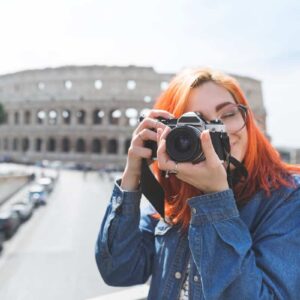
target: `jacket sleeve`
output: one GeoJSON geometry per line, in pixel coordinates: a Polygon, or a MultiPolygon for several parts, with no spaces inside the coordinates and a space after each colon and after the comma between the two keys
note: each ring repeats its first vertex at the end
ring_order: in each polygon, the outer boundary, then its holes
{"type": "Polygon", "coordinates": [[[205,195],[190,199],[188,203],[191,207],[192,215],[189,231],[189,242],[192,255],[201,279],[203,295],[205,299],[252,299],[299,299],[300,291],[300,198],[299,190],[293,193],[272,211],[256,229],[256,233],[251,232],[240,217],[235,201],[232,190],[227,190],[219,193],[205,195]]]}
{"type": "Polygon", "coordinates": [[[140,208],[141,191],[131,192],[127,192],[122,190],[116,182],[108,207],[105,214],[97,240],[95,253],[97,266],[103,279],[108,285],[117,286],[128,286],[145,283],[151,274],[152,270],[152,264],[154,253],[154,241],[153,228],[155,225],[151,217],[146,215],[141,217],[140,208]]]}

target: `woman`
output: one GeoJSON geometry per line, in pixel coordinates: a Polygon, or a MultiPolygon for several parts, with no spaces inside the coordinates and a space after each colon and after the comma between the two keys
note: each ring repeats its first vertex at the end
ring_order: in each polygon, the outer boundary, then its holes
{"type": "MultiPolygon", "coordinates": [[[[300,288],[300,190],[299,167],[285,164],[257,126],[246,99],[236,80],[224,74],[208,70],[195,69],[182,72],[173,79],[168,88],[157,101],[155,107],[134,131],[125,169],[121,180],[117,181],[99,233],[96,249],[96,261],[102,277],[107,284],[117,286],[127,286],[144,283],[151,277],[150,289],[148,299],[280,299],[299,299],[300,288]],[[244,164],[249,176],[243,180],[235,180],[233,187],[229,189],[226,167],[214,150],[209,133],[206,129],[199,137],[206,159],[196,164],[189,162],[177,163],[171,160],[166,151],[166,137],[170,131],[169,127],[157,121],[157,117],[170,118],[177,118],[188,111],[197,112],[207,121],[218,118],[225,124],[230,141],[231,155],[244,164]],[[153,163],[152,170],[165,192],[165,221],[149,210],[140,212],[139,206],[141,197],[140,184],[142,158],[150,159],[152,154],[150,149],[144,146],[147,139],[158,143],[157,160],[153,163]],[[163,176],[166,172],[171,175],[167,178],[163,176]]],[[[236,172],[231,165],[232,173],[236,172]]]]}

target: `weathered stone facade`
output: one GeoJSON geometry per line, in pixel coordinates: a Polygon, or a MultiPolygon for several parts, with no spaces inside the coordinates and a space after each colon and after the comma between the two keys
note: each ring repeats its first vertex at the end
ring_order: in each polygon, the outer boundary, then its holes
{"type": "Polygon", "coordinates": [[[300,164],[300,150],[299,148],[287,147],[277,147],[277,151],[278,151],[281,157],[285,162],[293,164],[300,164]]]}
{"type": "MultiPolygon", "coordinates": [[[[132,132],[136,125],[138,117],[143,110],[151,108],[157,97],[166,86],[174,74],[157,73],[153,68],[132,66],[125,67],[93,66],[67,66],[58,68],[24,71],[0,76],[0,101],[3,105],[7,115],[5,123],[0,126],[0,155],[11,157],[14,161],[25,162],[34,162],[44,160],[57,160],[65,162],[72,162],[90,165],[95,168],[106,166],[124,166],[132,132]]],[[[261,127],[265,129],[266,112],[263,103],[262,91],[260,81],[250,78],[233,75],[240,83],[261,127]]]]}

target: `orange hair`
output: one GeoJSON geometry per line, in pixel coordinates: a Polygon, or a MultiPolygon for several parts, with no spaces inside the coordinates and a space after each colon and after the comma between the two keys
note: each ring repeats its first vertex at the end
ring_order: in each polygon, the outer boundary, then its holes
{"type": "MultiPolygon", "coordinates": [[[[248,106],[246,124],[248,135],[248,143],[245,157],[243,162],[249,174],[246,182],[236,184],[233,188],[237,202],[248,201],[258,190],[264,190],[269,196],[272,189],[278,189],[281,185],[288,186],[293,185],[289,175],[293,172],[300,173],[300,166],[286,164],[281,159],[279,154],[264,135],[255,122],[254,116],[242,91],[238,83],[234,78],[222,73],[206,69],[187,69],[173,78],[168,87],[157,100],[153,108],[165,110],[173,114],[177,118],[185,112],[190,91],[194,88],[198,87],[206,82],[212,82],[227,89],[231,94],[237,103],[248,106]]],[[[165,216],[174,224],[181,224],[183,228],[187,228],[190,220],[190,210],[187,199],[202,193],[194,187],[180,180],[173,176],[167,179],[163,177],[155,161],[153,165],[153,170],[158,180],[163,187],[165,192],[165,216]]]]}

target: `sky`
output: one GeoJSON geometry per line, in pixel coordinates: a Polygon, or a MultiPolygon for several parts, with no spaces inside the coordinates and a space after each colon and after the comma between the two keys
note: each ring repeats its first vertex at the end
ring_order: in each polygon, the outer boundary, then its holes
{"type": "Polygon", "coordinates": [[[226,72],[255,78],[262,81],[264,102],[267,113],[267,129],[275,146],[284,147],[300,147],[299,121],[300,115],[300,97],[298,91],[300,87],[300,0],[255,0],[251,1],[225,0],[125,0],[11,0],[0,2],[0,75],[22,70],[67,65],[121,65],[152,66],[158,72],[177,72],[186,67],[210,67],[226,72]]]}

